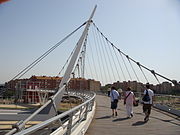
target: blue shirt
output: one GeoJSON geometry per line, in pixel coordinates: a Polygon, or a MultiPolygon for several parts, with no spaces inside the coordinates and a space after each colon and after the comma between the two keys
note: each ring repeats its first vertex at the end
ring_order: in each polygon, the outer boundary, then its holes
{"type": "Polygon", "coordinates": [[[111,102],[115,101],[114,100],[114,99],[118,99],[119,97],[119,93],[115,90],[111,90],[110,93],[111,102]]]}

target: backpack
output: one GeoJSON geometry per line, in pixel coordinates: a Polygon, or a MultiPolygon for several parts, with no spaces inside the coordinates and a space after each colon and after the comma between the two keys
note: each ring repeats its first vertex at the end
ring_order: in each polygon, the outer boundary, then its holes
{"type": "Polygon", "coordinates": [[[142,100],[145,102],[149,102],[150,100],[149,93],[148,95],[148,90],[146,90],[146,94],[143,96],[142,100]]]}

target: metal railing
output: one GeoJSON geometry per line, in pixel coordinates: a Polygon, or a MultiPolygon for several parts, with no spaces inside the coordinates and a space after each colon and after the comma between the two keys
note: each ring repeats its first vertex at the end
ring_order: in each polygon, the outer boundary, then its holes
{"type": "Polygon", "coordinates": [[[30,134],[36,135],[52,134],[50,135],[63,134],[70,135],[73,130],[83,121],[86,120],[88,113],[91,112],[94,105],[95,98],[96,94],[93,92],[82,91],[76,92],[71,91],[71,92],[68,93],[71,95],[80,97],[84,100],[83,103],[63,113],[58,115],[38,124],[31,127],[23,130],[15,134],[16,135],[23,135],[30,134]]]}

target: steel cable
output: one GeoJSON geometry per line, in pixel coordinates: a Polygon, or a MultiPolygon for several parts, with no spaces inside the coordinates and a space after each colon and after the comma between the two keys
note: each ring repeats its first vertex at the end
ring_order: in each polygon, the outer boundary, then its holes
{"type": "Polygon", "coordinates": [[[25,68],[19,73],[14,77],[10,80],[12,80],[17,79],[18,76],[18,79],[24,75],[26,73],[31,69],[43,59],[48,55],[55,49],[60,45],[67,39],[72,35],[83,26],[87,23],[86,22],[84,23],[80,26],[74,30],[74,31],[69,34],[64,38],[52,47],[49,49],[39,57],[33,62],[25,68]]]}
{"type": "MultiPolygon", "coordinates": [[[[162,78],[171,82],[175,85],[179,85],[179,82],[178,84],[176,80],[172,80],[156,72],[154,72],[154,74],[162,78]]],[[[143,68],[150,72],[152,71],[152,70],[141,64],[139,64],[140,68],[142,67],[143,68]]],[[[114,44],[113,46],[123,54],[121,55],[127,56],[124,52],[120,51],[119,47],[118,49],[114,44]]],[[[129,60],[130,60],[135,63],[137,64],[138,62],[133,59],[130,57],[129,56],[129,60]]],[[[103,35],[105,39],[107,39],[107,41],[111,43],[107,38],[102,34],[103,35]]],[[[94,26],[98,28],[95,24],[96,23],[92,23],[94,24],[94,26]]],[[[101,33],[103,32],[98,31],[101,33]]]]}

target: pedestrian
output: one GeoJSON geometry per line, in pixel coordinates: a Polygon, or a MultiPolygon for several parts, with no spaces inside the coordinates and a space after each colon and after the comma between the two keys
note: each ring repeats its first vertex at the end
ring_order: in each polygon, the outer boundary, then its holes
{"type": "Polygon", "coordinates": [[[125,96],[124,99],[124,104],[126,107],[127,114],[127,118],[129,118],[133,117],[133,103],[137,102],[135,101],[135,97],[133,91],[132,93],[131,87],[128,87],[126,90],[125,94],[123,95],[125,96]]]}
{"type": "Polygon", "coordinates": [[[110,97],[111,88],[108,88],[107,93],[108,91],[108,97],[110,97]]]}
{"type": "Polygon", "coordinates": [[[150,119],[149,118],[151,112],[151,108],[153,104],[154,97],[154,93],[153,90],[150,89],[150,85],[148,82],[146,85],[146,89],[144,91],[144,95],[142,99],[143,103],[143,111],[145,114],[144,122],[146,122],[150,119]]]}
{"type": "Polygon", "coordinates": [[[117,113],[117,108],[119,96],[119,94],[116,89],[116,88],[112,86],[111,88],[110,95],[111,102],[112,116],[116,115],[115,116],[119,115],[117,113]]]}

